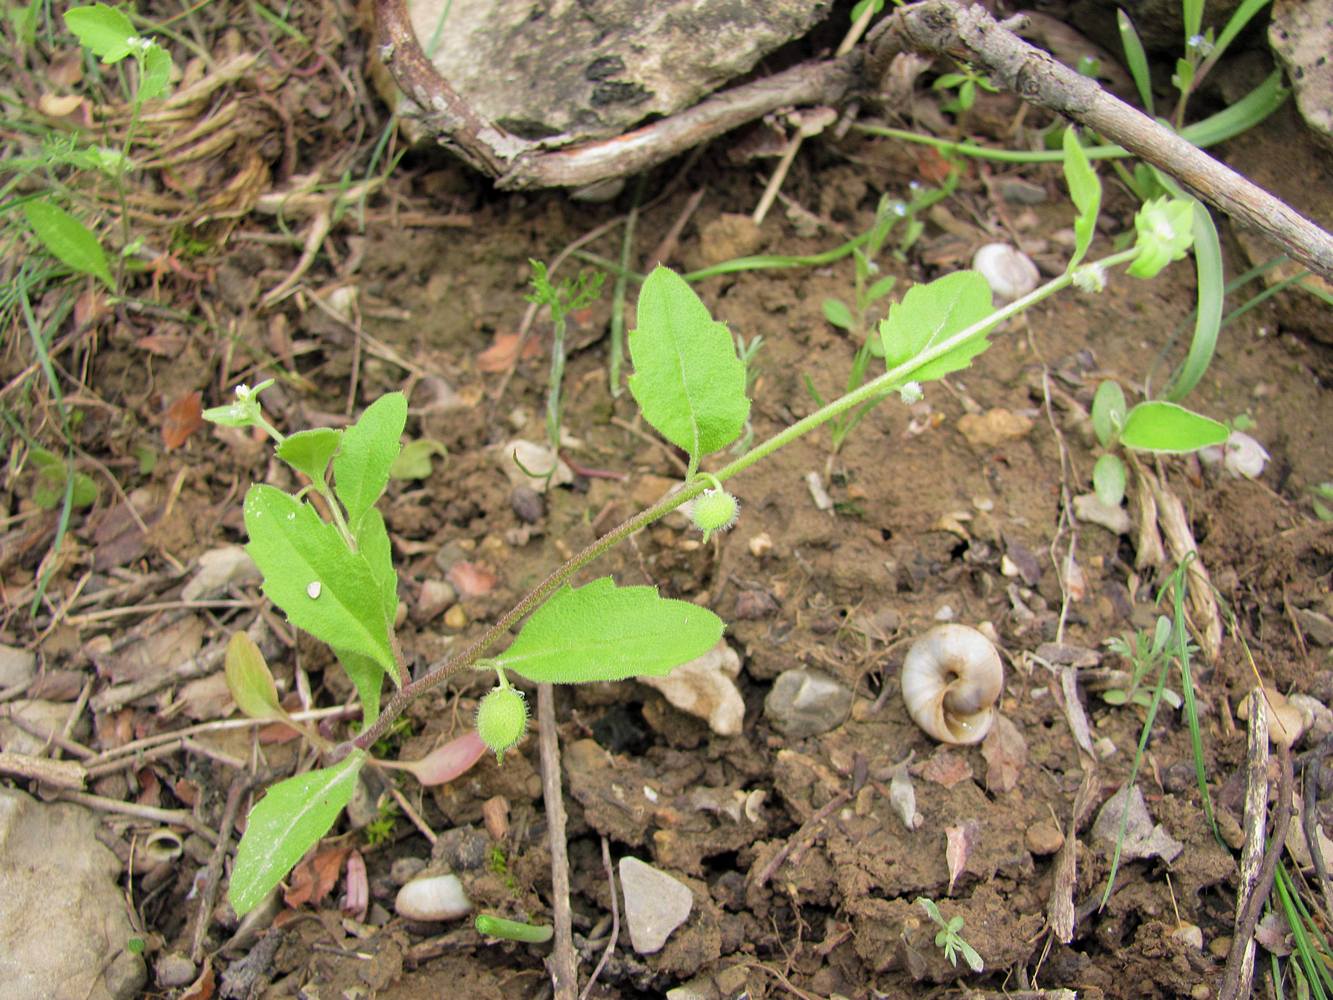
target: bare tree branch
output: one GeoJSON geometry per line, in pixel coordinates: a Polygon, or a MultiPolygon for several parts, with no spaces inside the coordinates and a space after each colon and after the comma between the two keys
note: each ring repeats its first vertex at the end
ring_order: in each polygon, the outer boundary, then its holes
{"type": "Polygon", "coordinates": [[[980,6],[963,7],[951,0],[932,0],[898,9],[875,29],[868,67],[884,66],[895,51],[907,50],[942,55],[970,62],[988,72],[994,81],[1014,91],[1026,101],[1071,118],[1179,179],[1235,220],[1270,237],[1311,270],[1333,280],[1333,237],[1278,199],[1162,125],[1109,94],[1094,81],[1061,64],[1049,54],[1034,47],[1000,25],[980,6]]]}

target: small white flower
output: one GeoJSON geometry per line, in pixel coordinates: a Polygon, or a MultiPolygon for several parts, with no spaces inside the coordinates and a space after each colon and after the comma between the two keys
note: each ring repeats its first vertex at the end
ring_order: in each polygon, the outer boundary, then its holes
{"type": "Polygon", "coordinates": [[[923,391],[919,382],[911,381],[902,386],[899,390],[900,397],[904,403],[910,405],[920,401],[923,397],[923,391]]]}

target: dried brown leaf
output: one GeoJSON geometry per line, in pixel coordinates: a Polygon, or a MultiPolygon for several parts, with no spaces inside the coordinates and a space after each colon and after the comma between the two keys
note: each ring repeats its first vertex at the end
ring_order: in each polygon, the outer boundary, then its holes
{"type": "Polygon", "coordinates": [[[948,788],[973,777],[973,772],[969,762],[962,754],[946,749],[941,749],[921,765],[917,773],[924,779],[948,788]]]}
{"type": "Polygon", "coordinates": [[[975,820],[968,820],[958,826],[946,828],[946,860],[949,872],[948,893],[952,894],[957,879],[965,871],[968,859],[980,832],[980,824],[975,820]]]}
{"type": "Polygon", "coordinates": [[[1002,714],[997,713],[995,723],[982,744],[981,753],[987,764],[986,788],[993,793],[1002,793],[1010,791],[1016,786],[1028,756],[1025,739],[1014,723],[1002,714]]]}
{"type": "Polygon", "coordinates": [[[201,392],[193,391],[178,398],[168,407],[165,413],[162,428],[162,435],[165,448],[169,451],[184,445],[193,434],[203,426],[201,392]]]}
{"type": "Polygon", "coordinates": [[[318,904],[330,893],[337,882],[344,862],[350,852],[349,846],[325,848],[306,858],[293,870],[289,887],[283,896],[286,905],[293,908],[309,903],[318,904]]]}

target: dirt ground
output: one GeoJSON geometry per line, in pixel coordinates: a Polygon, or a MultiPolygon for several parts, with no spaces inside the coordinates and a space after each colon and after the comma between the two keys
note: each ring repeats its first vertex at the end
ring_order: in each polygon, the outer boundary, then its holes
{"type": "MultiPolygon", "coordinates": [[[[1194,660],[1207,778],[1225,844],[1207,827],[1181,712],[1161,711],[1138,783],[1153,821],[1185,847],[1175,858],[1128,861],[1100,909],[1111,849],[1091,831],[1099,808],[1126,781],[1145,713],[1102,702],[1095,679],[1124,663],[1105,642],[1153,623],[1170,565],[1142,566],[1133,530],[1121,535],[1071,516],[1099,452],[1086,414],[1101,379],[1161,387],[1187,344],[1195,276],[1187,260],[1150,283],[1115,275],[1102,295],[1065,294],[1009,324],[972,368],[928,387],[921,403],[879,405],[834,454],[826,431],[805,438],[730,483],[743,504],[738,526],[705,545],[680,517],[667,518],[591,570],[713,607],[742,661],[743,732],[727,738],[638,682],[557,690],[574,927],[584,982],[610,942],[611,890],[602,857],[637,856],[682,880],[695,895],[692,916],[657,955],[636,955],[621,930],[591,997],[701,996],[900,997],[1066,988],[1086,997],[1215,997],[1232,939],[1245,776],[1245,726],[1233,714],[1257,670],[1280,691],[1333,698],[1328,642],[1302,623],[1332,615],[1333,526],[1314,518],[1310,488],[1333,476],[1330,317],[1287,291],[1225,327],[1216,359],[1188,405],[1222,420],[1248,414],[1272,460],[1259,480],[1234,479],[1191,458],[1164,460],[1156,471],[1182,501],[1228,626],[1218,657],[1194,660]],[[989,625],[1004,655],[1003,739],[981,748],[942,748],[908,720],[897,686],[909,641],[940,620],[989,625]],[[776,676],[798,666],[819,670],[855,693],[844,722],[814,737],[783,738],[764,709],[776,676]],[[945,962],[917,897],[934,899],[986,961],[978,976],[945,962]],[[1081,751],[1066,713],[1065,667],[1076,666],[1093,753],[1081,751]],[[907,828],[890,789],[905,760],[922,823],[907,828]],[[1052,902],[1062,891],[1076,918],[1068,944],[1051,931],[1052,902]],[[999,412],[1005,435],[977,435],[977,416],[999,412]],[[819,510],[806,480],[820,474],[834,506],[819,510]],[[969,845],[951,858],[951,830],[969,845]]],[[[205,651],[267,611],[253,583],[206,607],[180,600],[199,555],[244,541],[239,499],[248,483],[276,475],[266,447],[238,433],[193,426],[174,450],[161,444],[171,405],[192,393],[217,406],[236,382],[279,376],[265,401],[284,430],[338,423],[389,389],[410,391],[409,438],[434,438],[449,451],[427,479],[394,483],[384,510],[399,561],[403,653],[418,669],[466,643],[571,552],[657,496],[682,465],[608,384],[610,292],[573,319],[564,422],[575,479],[537,501],[515,495],[495,451],[514,437],[542,441],[550,324],[539,314],[512,373],[494,357],[522,326],[530,258],[550,261],[574,240],[625,215],[637,188],[595,205],[554,193],[503,195],[439,151],[410,151],[365,205],[338,214],[311,265],[281,302],[261,303],[296,265],[309,215],[282,231],[269,215],[211,224],[212,248],[153,278],[160,311],[115,307],[77,328],[63,364],[68,403],[86,410],[78,445],[120,485],[74,519],[40,614],[29,617],[30,586],[56,529],[52,514],[16,519],[30,508],[22,481],[7,484],[4,642],[37,650],[51,701],[89,705],[76,739],[96,753],[230,711],[216,673],[188,674],[121,704],[97,696],[149,673],[127,665],[127,648],[158,667],[184,645],[205,651]],[[445,611],[429,585],[463,562],[495,574],[494,587],[445,611]]],[[[233,966],[259,970],[253,996],[422,998],[548,996],[544,946],[487,943],[467,925],[412,925],[391,914],[405,860],[449,862],[483,909],[549,920],[552,887],[535,737],[440,789],[373,774],[359,829],[340,825],[327,843],[363,856],[374,902],[364,923],[338,912],[342,883],[239,929],[223,904],[210,917],[217,996],[247,996],[233,966]],[[433,846],[399,808],[387,834],[366,835],[390,781],[438,839],[433,846]],[[482,809],[499,797],[508,813],[499,840],[482,809]]],[[[660,262],[685,270],[744,253],[818,253],[868,229],[879,197],[940,179],[934,153],[855,134],[807,144],[756,239],[732,218],[752,211],[774,161],[735,162],[727,141],[645,177],[629,262],[644,273],[682,219],[660,262]]],[[[815,409],[806,380],[828,399],[842,387],[857,345],[823,318],[823,299],[851,296],[851,261],[824,267],[742,272],[700,282],[700,296],[745,341],[760,336],[751,425],[759,441],[815,409]]],[[[1073,214],[1056,167],[970,164],[902,259],[882,258],[898,289],[966,265],[983,242],[1014,242],[1056,274],[1073,214]]],[[[387,119],[360,77],[364,41],[351,34],[280,100],[252,145],[269,160],[273,190],[311,169],[352,164],[350,121],[364,158],[387,119]],[[337,76],[357,73],[354,110],[337,76]]],[[[222,759],[259,761],[281,776],[310,758],[282,735],[237,729],[200,734],[209,749],[130,761],[91,784],[100,797],[184,810],[216,828],[235,774],[222,759]]],[[[1288,108],[1221,153],[1328,226],[1333,174],[1288,108]]],[[[149,960],[188,948],[204,851],[140,874],[133,896],[149,960]]],[[[465,730],[485,680],[466,678],[414,704],[389,753],[410,760],[465,730]]],[[[273,623],[287,644],[271,659],[282,689],[319,708],[349,699],[328,652],[273,623]]],[[[1103,168],[1109,200],[1094,256],[1131,226],[1134,203],[1103,168]]],[[[987,94],[967,125],[975,134],[1001,142],[1017,103],[987,94]]],[[[125,848],[146,825],[107,814],[106,840],[125,848]]],[[[1252,266],[1245,246],[1222,226],[1229,276],[1252,266]]],[[[623,228],[613,225],[585,249],[618,259],[623,228]]],[[[3,360],[7,383],[32,361],[14,342],[3,360]]],[[[287,39],[270,38],[267,52],[297,58],[287,39]]],[[[150,974],[145,996],[178,996],[150,974]]]]}

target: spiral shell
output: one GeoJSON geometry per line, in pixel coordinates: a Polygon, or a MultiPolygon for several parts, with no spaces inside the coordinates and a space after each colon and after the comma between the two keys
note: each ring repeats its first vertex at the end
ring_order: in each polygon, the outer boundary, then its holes
{"type": "Polygon", "coordinates": [[[941,742],[952,744],[974,744],[983,740],[994,722],[995,705],[1003,688],[1003,666],[993,644],[977,629],[955,624],[944,624],[932,629],[914,643],[907,655],[901,673],[902,694],[910,717],[929,735],[941,742]]]}

